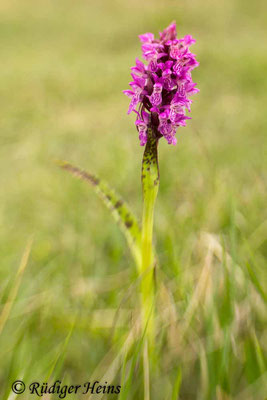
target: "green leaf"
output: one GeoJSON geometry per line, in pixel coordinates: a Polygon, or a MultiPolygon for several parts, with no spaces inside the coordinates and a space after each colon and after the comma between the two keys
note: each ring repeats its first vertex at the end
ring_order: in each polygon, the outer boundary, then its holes
{"type": "Polygon", "coordinates": [[[141,265],[141,232],[136,218],[125,202],[121,197],[117,195],[115,191],[109,187],[107,183],[101,180],[96,176],[68,163],[63,161],[58,162],[61,168],[69,172],[74,176],[90,184],[101,199],[110,211],[124,234],[128,243],[129,247],[139,269],[141,265]]]}

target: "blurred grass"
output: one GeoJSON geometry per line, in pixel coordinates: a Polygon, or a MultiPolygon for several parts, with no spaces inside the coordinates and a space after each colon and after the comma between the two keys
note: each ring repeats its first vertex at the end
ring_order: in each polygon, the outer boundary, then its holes
{"type": "MultiPolygon", "coordinates": [[[[141,208],[140,166],[142,155],[134,125],[134,116],[127,117],[128,99],[121,93],[129,83],[129,69],[141,52],[137,35],[147,31],[158,32],[173,20],[177,21],[179,35],[192,34],[197,40],[194,50],[201,64],[193,73],[201,92],[195,97],[189,126],[179,131],[177,147],[170,147],[162,141],[160,148],[161,185],[157,204],[155,234],[160,263],[159,318],[165,318],[158,336],[159,365],[152,375],[152,399],[171,399],[178,371],[181,371],[180,399],[264,399],[266,395],[266,302],[266,203],[267,55],[266,2],[242,0],[140,1],[95,1],[3,0],[0,5],[1,64],[0,69],[1,190],[0,195],[1,312],[7,302],[24,248],[30,236],[35,234],[31,256],[17,297],[0,338],[0,392],[3,400],[8,397],[12,380],[43,381],[56,362],[56,375],[70,383],[87,381],[104,356],[113,349],[103,364],[102,373],[111,365],[127,335],[138,301],[134,266],[121,234],[106,211],[88,187],[61,172],[53,163],[53,159],[66,159],[98,174],[111,182],[140,216],[141,208]],[[116,310],[123,306],[112,341],[110,335],[116,310]]],[[[141,375],[137,371],[127,398],[142,399],[141,375]]]]}

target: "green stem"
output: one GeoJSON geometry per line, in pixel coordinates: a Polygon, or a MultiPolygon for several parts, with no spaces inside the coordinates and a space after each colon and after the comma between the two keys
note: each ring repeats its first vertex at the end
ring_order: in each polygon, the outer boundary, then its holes
{"type": "Polygon", "coordinates": [[[159,172],[157,152],[158,139],[155,132],[151,129],[148,130],[148,140],[145,148],[142,165],[142,178],[143,200],[142,242],[142,262],[141,266],[142,280],[141,286],[142,308],[142,315],[143,327],[146,331],[150,347],[153,345],[154,337],[154,303],[155,279],[154,270],[155,266],[152,241],[153,237],[154,208],[159,186],[159,172]]]}

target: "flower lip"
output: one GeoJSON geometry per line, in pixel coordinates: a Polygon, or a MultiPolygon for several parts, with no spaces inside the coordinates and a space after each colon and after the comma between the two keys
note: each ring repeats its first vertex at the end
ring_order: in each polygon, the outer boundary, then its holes
{"type": "Polygon", "coordinates": [[[136,65],[131,68],[131,74],[133,81],[129,83],[132,89],[123,91],[131,100],[128,113],[133,111],[137,112],[136,126],[139,133],[140,144],[143,145],[147,142],[147,130],[150,126],[159,138],[163,136],[169,144],[176,144],[176,140],[175,135],[178,127],[186,125],[186,121],[190,118],[186,114],[186,110],[190,111],[190,106],[193,101],[188,98],[199,91],[192,80],[191,71],[200,64],[196,61],[196,56],[190,52],[189,47],[196,42],[191,35],[187,35],[180,39],[177,38],[175,21],[160,33],[159,39],[155,39],[154,34],[148,33],[139,36],[142,46],[143,57],[147,62],[147,66],[137,58],[136,65]],[[136,110],[137,106],[139,111],[136,110]]]}

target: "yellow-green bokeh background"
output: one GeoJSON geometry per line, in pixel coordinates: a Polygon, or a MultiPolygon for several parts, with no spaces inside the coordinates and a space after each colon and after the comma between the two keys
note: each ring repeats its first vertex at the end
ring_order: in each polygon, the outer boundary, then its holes
{"type": "MultiPolygon", "coordinates": [[[[263,399],[261,378],[265,365],[255,374],[256,345],[255,334],[264,359],[264,309],[261,303],[256,311],[252,308],[262,301],[250,281],[246,266],[249,262],[259,281],[264,286],[264,257],[266,253],[266,198],[267,8],[265,1],[231,0],[146,0],[56,0],[2,0],[0,6],[0,31],[1,51],[0,74],[0,240],[2,305],[6,300],[24,248],[30,237],[34,237],[31,255],[16,301],[0,338],[0,390],[5,393],[11,376],[17,378],[25,374],[34,379],[44,379],[72,326],[74,315],[78,315],[70,342],[62,363],[62,374],[70,380],[82,381],[88,377],[110,347],[108,323],[134,277],[134,266],[121,234],[90,188],[59,170],[53,160],[65,159],[105,177],[129,202],[140,217],[141,207],[140,165],[143,150],[139,145],[133,115],[127,117],[128,99],[122,93],[130,80],[130,68],[141,54],[138,34],[149,31],[157,33],[176,19],[179,36],[191,33],[197,42],[193,49],[201,66],[192,73],[200,91],[194,98],[188,127],[179,129],[177,147],[171,147],[161,139],[159,152],[161,179],[155,222],[155,240],[165,281],[175,301],[187,305],[201,273],[207,250],[202,242],[203,232],[214,234],[247,275],[241,296],[233,288],[230,297],[234,316],[228,334],[234,337],[238,325],[236,308],[240,299],[240,313],[245,315],[243,334],[244,346],[236,356],[240,363],[226,362],[225,374],[229,373],[229,389],[223,383],[226,378],[211,374],[215,364],[207,358],[206,387],[202,381],[203,355],[209,351],[205,344],[200,348],[192,344],[196,337],[204,338],[209,325],[197,326],[187,342],[188,350],[201,364],[191,364],[178,357],[176,366],[171,348],[161,342],[162,350],[173,360],[162,364],[160,391],[155,392],[153,400],[170,392],[172,372],[179,364],[184,368],[183,399],[220,398],[237,398],[244,391],[243,399],[263,399]],[[112,290],[108,290],[107,276],[119,273],[112,290]],[[92,323],[95,310],[103,310],[103,317],[92,323]],[[190,367],[194,382],[190,382],[190,367]]],[[[213,275],[221,274],[222,264],[214,260],[213,275]]],[[[132,294],[126,309],[136,306],[137,294],[132,294]]],[[[224,334],[219,345],[224,348],[224,334]]],[[[214,316],[220,313],[214,305],[214,316]]]]}

